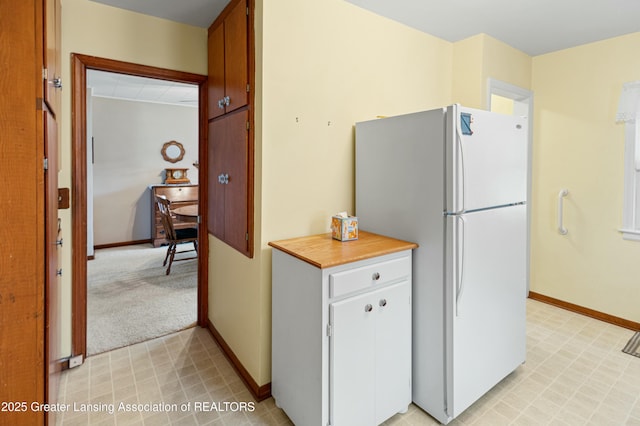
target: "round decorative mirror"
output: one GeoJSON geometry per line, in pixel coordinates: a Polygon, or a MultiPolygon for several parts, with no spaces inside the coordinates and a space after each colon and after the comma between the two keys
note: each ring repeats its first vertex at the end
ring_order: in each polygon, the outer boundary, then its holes
{"type": "Polygon", "coordinates": [[[164,144],[161,151],[164,160],[168,162],[175,163],[183,159],[185,152],[185,150],[182,144],[176,141],[169,141],[164,144]]]}

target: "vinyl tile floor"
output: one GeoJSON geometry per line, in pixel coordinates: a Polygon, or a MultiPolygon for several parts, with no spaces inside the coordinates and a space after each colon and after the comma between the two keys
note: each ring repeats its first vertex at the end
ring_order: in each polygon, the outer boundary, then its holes
{"type": "MultiPolygon", "coordinates": [[[[206,329],[196,327],[163,337],[87,358],[82,366],[63,372],[60,384],[59,402],[71,410],[57,415],[56,425],[292,425],[284,412],[277,407],[272,398],[257,403],[206,329]]],[[[620,352],[634,332],[529,299],[527,303],[527,361],[453,421],[449,425],[547,425],[640,426],[640,358],[620,352]]],[[[397,415],[388,420],[384,425],[437,425],[436,421],[415,405],[411,405],[406,413],[397,415]]]]}

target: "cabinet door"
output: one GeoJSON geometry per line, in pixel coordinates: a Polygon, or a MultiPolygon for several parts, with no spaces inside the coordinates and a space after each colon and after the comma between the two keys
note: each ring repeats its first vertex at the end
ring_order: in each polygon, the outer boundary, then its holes
{"type": "Polygon", "coordinates": [[[248,66],[248,25],[247,4],[246,0],[241,0],[235,5],[220,24],[210,29],[208,39],[208,114],[210,119],[217,117],[247,105],[248,101],[248,83],[249,79],[248,66]]]}
{"type": "Polygon", "coordinates": [[[365,425],[380,424],[397,413],[407,409],[411,401],[411,286],[408,280],[384,288],[330,304],[330,322],[332,326],[332,334],[330,342],[330,398],[330,417],[332,425],[365,425]]]}
{"type": "Polygon", "coordinates": [[[247,42],[248,38],[247,30],[248,26],[247,2],[244,0],[238,3],[224,21],[224,30],[225,60],[224,64],[225,80],[225,96],[229,98],[226,108],[226,112],[232,111],[247,105],[248,95],[247,89],[248,79],[248,46],[247,42]]]}
{"type": "Polygon", "coordinates": [[[374,425],[375,415],[374,405],[376,380],[374,376],[375,372],[375,321],[376,311],[371,293],[366,294],[346,299],[330,305],[330,322],[332,326],[332,333],[330,341],[329,377],[329,399],[330,425],[374,425]]]}
{"type": "Polygon", "coordinates": [[[209,123],[209,170],[208,183],[209,193],[208,218],[209,230],[213,235],[245,254],[249,253],[248,229],[249,213],[248,186],[248,166],[249,160],[248,147],[249,143],[247,125],[249,112],[245,110],[227,115],[209,123]]]}
{"type": "Polygon", "coordinates": [[[225,228],[225,240],[229,245],[246,254],[248,250],[248,222],[249,218],[248,201],[248,146],[249,142],[247,126],[249,114],[246,110],[230,114],[226,120],[228,124],[227,134],[228,138],[228,143],[226,147],[227,153],[225,163],[225,177],[228,173],[228,178],[225,184],[225,210],[224,214],[225,228]]]}
{"type": "Polygon", "coordinates": [[[376,311],[376,335],[374,352],[376,357],[375,375],[376,381],[375,385],[376,393],[375,402],[376,424],[380,424],[392,416],[408,407],[411,401],[411,287],[409,281],[404,281],[387,288],[375,291],[373,305],[376,311]]]}
{"type": "Polygon", "coordinates": [[[222,115],[225,111],[224,106],[219,102],[224,98],[225,94],[224,43],[224,24],[211,29],[208,38],[208,115],[210,119],[222,115]]]}

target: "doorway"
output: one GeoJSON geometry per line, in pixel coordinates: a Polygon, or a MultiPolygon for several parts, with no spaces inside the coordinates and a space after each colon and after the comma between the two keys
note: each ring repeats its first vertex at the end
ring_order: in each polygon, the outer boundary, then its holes
{"type": "MultiPolygon", "coordinates": [[[[73,272],[72,295],[72,358],[83,360],[87,352],[87,260],[88,256],[87,231],[87,205],[88,201],[87,188],[87,154],[88,150],[87,133],[87,70],[104,71],[197,85],[199,109],[198,116],[198,152],[199,164],[198,173],[201,223],[201,229],[206,229],[206,201],[207,151],[207,119],[206,115],[207,95],[207,76],[170,70],[78,54],[72,54],[72,201],[72,266],[73,272]]],[[[197,321],[199,326],[205,326],[207,318],[207,292],[208,272],[207,268],[208,250],[206,233],[200,233],[199,242],[197,297],[197,321]]]]}

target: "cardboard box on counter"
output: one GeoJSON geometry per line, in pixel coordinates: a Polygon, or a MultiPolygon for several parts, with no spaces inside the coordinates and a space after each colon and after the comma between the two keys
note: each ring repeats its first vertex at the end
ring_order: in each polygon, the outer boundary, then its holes
{"type": "Polygon", "coordinates": [[[344,217],[337,215],[332,216],[331,228],[332,232],[332,237],[337,240],[343,241],[358,240],[358,218],[355,216],[344,217]]]}

